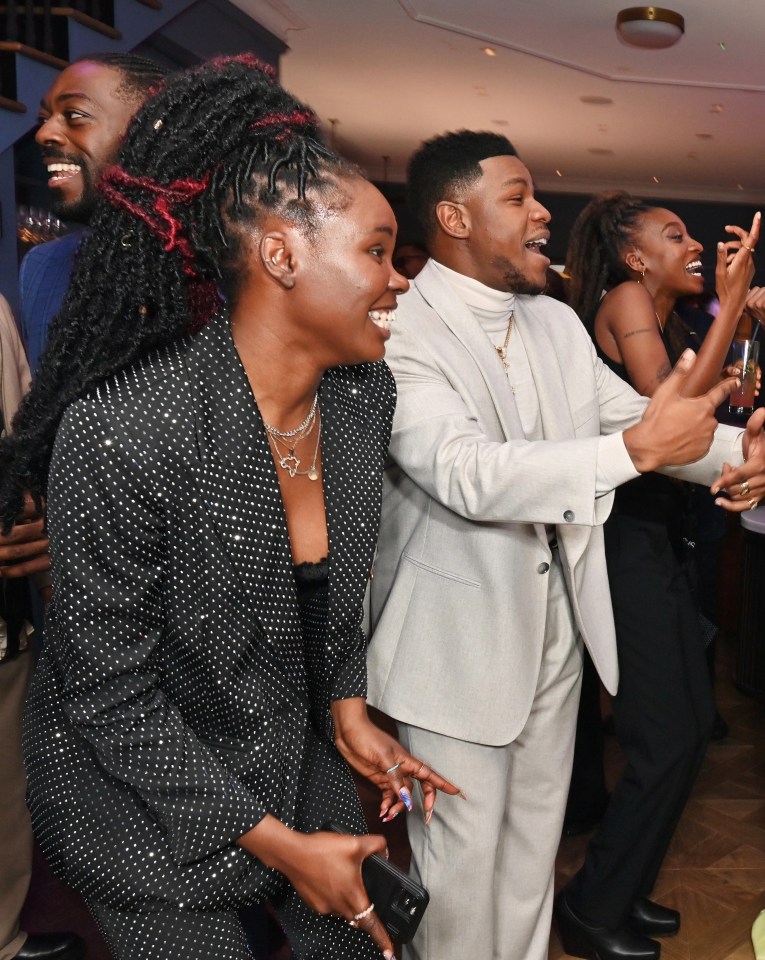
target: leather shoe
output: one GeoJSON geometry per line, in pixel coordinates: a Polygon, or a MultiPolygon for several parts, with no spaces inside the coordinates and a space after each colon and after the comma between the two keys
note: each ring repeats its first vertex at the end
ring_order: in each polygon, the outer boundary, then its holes
{"type": "Polygon", "coordinates": [[[588,922],[574,912],[567,901],[563,890],[555,902],[554,912],[563,949],[568,955],[586,960],[658,960],[660,953],[660,945],[655,941],[639,935],[624,926],[614,930],[588,922]]]}
{"type": "Polygon", "coordinates": [[[680,915],[678,911],[656,903],[647,898],[641,897],[633,902],[628,919],[628,924],[632,930],[644,936],[670,936],[676,934],[680,928],[680,915]]]}
{"type": "Polygon", "coordinates": [[[19,951],[15,955],[13,960],[84,960],[85,954],[85,942],[74,933],[62,932],[63,933],[30,934],[19,951]]]}

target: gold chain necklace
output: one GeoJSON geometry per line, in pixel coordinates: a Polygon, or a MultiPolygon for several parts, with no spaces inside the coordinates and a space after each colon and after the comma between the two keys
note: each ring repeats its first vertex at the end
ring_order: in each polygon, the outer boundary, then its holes
{"type": "Polygon", "coordinates": [[[307,476],[309,480],[314,481],[318,479],[317,461],[321,434],[321,421],[318,410],[314,410],[314,415],[310,425],[300,435],[295,438],[292,447],[281,441],[285,448],[286,452],[282,452],[280,448],[280,436],[278,431],[273,431],[265,424],[267,435],[273,444],[280,467],[288,472],[291,479],[297,476],[307,476]],[[318,420],[317,432],[312,461],[308,470],[303,471],[299,470],[301,461],[296,454],[296,450],[298,443],[305,439],[310,435],[317,420],[318,420]]]}
{"type": "Polygon", "coordinates": [[[503,345],[501,346],[495,346],[498,355],[506,371],[510,371],[510,365],[506,354],[512,330],[514,317],[514,312],[511,312],[503,345]]]}

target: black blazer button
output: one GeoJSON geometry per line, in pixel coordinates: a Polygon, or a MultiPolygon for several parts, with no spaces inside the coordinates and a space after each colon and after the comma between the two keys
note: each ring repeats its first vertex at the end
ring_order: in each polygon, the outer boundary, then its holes
{"type": "Polygon", "coordinates": [[[551,566],[547,562],[543,562],[538,565],[537,570],[538,574],[544,574],[548,572],[551,566]]]}
{"type": "Polygon", "coordinates": [[[574,512],[570,510],[566,510],[563,515],[563,517],[566,522],[573,522],[575,518],[574,512]]]}

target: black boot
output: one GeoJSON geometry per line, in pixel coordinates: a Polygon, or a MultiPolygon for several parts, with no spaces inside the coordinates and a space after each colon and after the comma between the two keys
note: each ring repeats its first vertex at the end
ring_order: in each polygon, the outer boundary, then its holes
{"type": "Polygon", "coordinates": [[[584,960],[658,960],[660,953],[660,945],[655,941],[635,933],[627,927],[621,927],[614,930],[586,921],[572,910],[563,891],[556,899],[554,913],[563,949],[570,956],[584,958],[584,960]]]}
{"type": "Polygon", "coordinates": [[[636,898],[632,906],[628,920],[628,924],[633,931],[644,936],[670,936],[676,934],[680,928],[680,912],[656,903],[645,897],[636,898]]]}

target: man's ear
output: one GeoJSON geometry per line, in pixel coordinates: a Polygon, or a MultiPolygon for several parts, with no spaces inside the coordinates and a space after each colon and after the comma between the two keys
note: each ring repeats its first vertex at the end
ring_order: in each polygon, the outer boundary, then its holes
{"type": "Polygon", "coordinates": [[[270,276],[287,289],[291,289],[295,282],[295,269],[296,263],[294,254],[291,248],[291,238],[288,232],[280,231],[270,231],[261,238],[259,246],[260,257],[266,271],[270,276]]]}
{"type": "Polygon", "coordinates": [[[441,228],[448,236],[459,239],[467,239],[470,235],[470,218],[466,207],[461,203],[450,201],[440,201],[436,206],[436,216],[441,228]]]}

